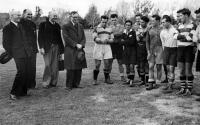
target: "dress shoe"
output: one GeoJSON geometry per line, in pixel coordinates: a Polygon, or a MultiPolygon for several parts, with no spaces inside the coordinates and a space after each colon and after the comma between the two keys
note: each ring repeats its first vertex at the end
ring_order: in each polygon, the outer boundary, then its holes
{"type": "Polygon", "coordinates": [[[113,84],[113,82],[109,79],[111,78],[107,78],[106,80],[105,78],[105,83],[109,84],[113,84]]]}
{"type": "Polygon", "coordinates": [[[94,80],[92,84],[94,85],[98,85],[97,80],[94,80]]]}
{"type": "Polygon", "coordinates": [[[198,98],[195,100],[200,102],[200,98],[198,98]]]}
{"type": "Polygon", "coordinates": [[[141,86],[146,85],[144,81],[141,81],[141,83],[140,81],[138,85],[141,86]]]}
{"type": "Polygon", "coordinates": [[[192,94],[190,90],[188,89],[186,89],[184,94],[182,95],[185,96],[191,96],[192,94]]]}
{"type": "Polygon", "coordinates": [[[153,88],[153,83],[148,83],[146,89],[147,90],[152,90],[153,88]]]}
{"type": "Polygon", "coordinates": [[[177,95],[181,95],[185,93],[185,89],[183,88],[182,88],[175,94],[177,95]]]}
{"type": "Polygon", "coordinates": [[[126,82],[126,80],[124,76],[121,76],[121,80],[122,82],[126,82]]]}
{"type": "Polygon", "coordinates": [[[135,83],[134,85],[133,80],[130,80],[129,86],[131,87],[135,87],[135,83]]]}
{"type": "Polygon", "coordinates": [[[50,84],[49,87],[56,87],[56,85],[50,84]]]}
{"type": "Polygon", "coordinates": [[[168,83],[168,79],[164,79],[166,80],[161,81],[161,83],[168,83]]]}
{"type": "Polygon", "coordinates": [[[10,99],[13,100],[17,100],[18,99],[16,95],[10,94],[10,99]]]}
{"type": "Polygon", "coordinates": [[[65,90],[70,91],[72,90],[72,87],[65,87],[65,90]]]}

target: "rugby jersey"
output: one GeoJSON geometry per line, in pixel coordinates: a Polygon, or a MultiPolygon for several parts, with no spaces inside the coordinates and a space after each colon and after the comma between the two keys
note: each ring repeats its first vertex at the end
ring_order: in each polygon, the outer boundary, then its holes
{"type": "Polygon", "coordinates": [[[177,32],[174,36],[175,39],[177,39],[177,46],[190,46],[194,45],[194,40],[193,38],[195,34],[196,26],[194,23],[190,22],[189,24],[179,24],[177,31],[178,29],[178,34],[177,32]],[[182,35],[186,38],[182,39],[178,39],[179,34],[180,35],[182,35]]]}
{"type": "MultiPolygon", "coordinates": [[[[196,42],[197,40],[200,41],[200,26],[199,24],[196,30],[196,42]]],[[[198,44],[198,50],[200,50],[200,43],[198,41],[197,46],[198,44]]]]}
{"type": "MultiPolygon", "coordinates": [[[[114,37],[112,32],[112,28],[109,27],[103,28],[100,23],[94,30],[93,33],[93,37],[95,41],[96,38],[100,38],[101,41],[104,41],[106,39],[113,39],[114,37]]],[[[102,44],[104,44],[103,42],[102,44]]]]}

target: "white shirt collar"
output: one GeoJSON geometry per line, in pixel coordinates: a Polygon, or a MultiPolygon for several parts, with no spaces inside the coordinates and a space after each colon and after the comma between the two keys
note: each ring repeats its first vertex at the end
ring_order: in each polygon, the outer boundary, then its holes
{"type": "Polygon", "coordinates": [[[74,27],[75,24],[71,19],[71,23],[73,24],[74,27]]]}
{"type": "Polygon", "coordinates": [[[134,30],[130,29],[129,32],[125,29],[123,33],[127,34],[131,32],[132,31],[134,30]]]}
{"type": "Polygon", "coordinates": [[[18,23],[17,23],[13,21],[10,21],[16,26],[18,26],[18,23]]]}
{"type": "Polygon", "coordinates": [[[55,24],[55,22],[53,22],[50,20],[48,21],[52,24],[55,24]]]}

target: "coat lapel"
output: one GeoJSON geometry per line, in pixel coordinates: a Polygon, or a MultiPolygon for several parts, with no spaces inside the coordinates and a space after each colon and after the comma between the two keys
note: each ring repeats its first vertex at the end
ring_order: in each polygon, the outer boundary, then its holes
{"type": "Polygon", "coordinates": [[[81,33],[82,35],[80,24],[78,24],[78,37],[80,41],[81,39],[81,35],[82,37],[81,33]]]}
{"type": "Polygon", "coordinates": [[[70,26],[72,30],[73,28],[74,32],[76,32],[77,35],[77,31],[73,25],[71,21],[70,22],[70,26]]]}

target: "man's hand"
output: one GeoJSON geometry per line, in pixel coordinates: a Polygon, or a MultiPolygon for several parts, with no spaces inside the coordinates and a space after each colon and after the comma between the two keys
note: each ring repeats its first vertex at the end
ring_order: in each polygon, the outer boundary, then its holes
{"type": "Polygon", "coordinates": [[[101,43],[101,39],[100,38],[97,38],[96,37],[95,42],[100,44],[101,43]]]}
{"type": "Polygon", "coordinates": [[[149,53],[148,51],[147,60],[149,60],[151,56],[151,55],[150,51],[149,53]]]}
{"type": "Polygon", "coordinates": [[[111,44],[109,43],[113,43],[113,39],[107,39],[107,42],[105,43],[111,44]]]}
{"type": "Polygon", "coordinates": [[[40,51],[40,52],[43,56],[45,53],[44,48],[41,48],[40,51]]]}
{"type": "Polygon", "coordinates": [[[195,45],[193,48],[193,54],[196,54],[197,50],[197,47],[195,45]]]}
{"type": "Polygon", "coordinates": [[[76,44],[77,49],[82,49],[82,45],[80,44],[76,44]]]}

